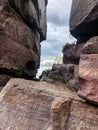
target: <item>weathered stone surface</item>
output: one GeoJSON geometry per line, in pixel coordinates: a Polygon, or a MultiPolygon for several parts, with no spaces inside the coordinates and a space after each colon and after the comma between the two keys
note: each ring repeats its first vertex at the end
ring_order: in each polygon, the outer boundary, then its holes
{"type": "Polygon", "coordinates": [[[94,36],[96,37],[92,37],[85,45],[82,49],[81,52],[84,54],[89,54],[87,55],[94,54],[98,54],[98,36],[94,36]]]}
{"type": "Polygon", "coordinates": [[[46,22],[43,20],[46,20],[45,11],[46,4],[44,0],[43,0],[39,2],[38,1],[33,4],[31,0],[25,2],[25,1],[17,1],[11,0],[13,1],[4,0],[0,0],[0,70],[2,70],[6,75],[6,73],[10,73],[10,75],[26,77],[31,77],[35,76],[38,68],[39,68],[40,64],[40,47],[41,35],[45,35],[42,37],[45,37],[46,29],[46,22]],[[38,23],[39,24],[39,27],[36,25],[34,29],[31,26],[31,30],[28,26],[29,23],[28,24],[23,21],[23,19],[27,18],[29,20],[27,21],[32,20],[30,21],[33,25],[33,18],[28,18],[28,16],[31,11],[30,17],[34,17],[35,20],[34,20],[37,25],[38,23]],[[37,12],[33,12],[33,8],[35,10],[36,6],[40,7],[36,11],[37,12]],[[36,14],[39,14],[39,12],[42,13],[39,15],[41,15],[39,19],[39,16],[36,14]],[[41,30],[44,34],[41,34],[40,31],[41,30]],[[22,14],[26,12],[26,14],[22,14]],[[39,23],[36,22],[40,21],[39,23]],[[31,5],[30,2],[30,1],[31,1],[31,5]],[[16,8],[14,7],[17,6],[16,8]],[[11,6],[10,4],[11,2],[11,6]],[[42,8],[43,6],[43,10],[42,8]]]}
{"type": "Polygon", "coordinates": [[[98,128],[98,122],[97,124],[98,120],[98,107],[94,107],[88,104],[88,105],[84,103],[77,101],[72,101],[71,103],[70,114],[69,112],[69,117],[66,124],[65,129],[62,130],[97,130],[98,128]]]}
{"type": "Polygon", "coordinates": [[[2,6],[0,12],[0,48],[0,69],[2,69],[4,71],[9,71],[9,73],[13,73],[13,75],[22,75],[22,73],[29,76],[33,76],[35,75],[37,70],[37,66],[39,65],[40,48],[39,41],[40,41],[39,34],[35,35],[37,34],[33,33],[21,19],[15,11],[8,5],[4,6],[2,6]],[[38,37],[38,41],[37,39],[38,37]],[[33,65],[34,62],[34,66],[33,65]],[[32,68],[34,67],[34,69],[32,68]],[[34,50],[35,49],[37,50],[34,50]]]}
{"type": "Polygon", "coordinates": [[[77,90],[78,89],[76,83],[77,83],[78,71],[78,65],[66,64],[67,65],[61,64],[54,64],[51,70],[49,70],[43,71],[40,77],[40,81],[45,81],[50,83],[54,83],[59,82],[66,84],[69,88],[73,90],[77,90]]]}
{"type": "Polygon", "coordinates": [[[63,63],[66,64],[79,64],[80,57],[81,51],[84,45],[84,43],[80,44],[76,44],[78,45],[74,44],[66,44],[63,48],[62,53],[63,51],[63,63]]]}
{"type": "Polygon", "coordinates": [[[98,48],[97,50],[98,46],[98,37],[93,37],[95,38],[90,39],[84,47],[83,51],[82,49],[82,54],[80,59],[79,70],[79,79],[80,77],[79,84],[79,88],[80,88],[78,92],[79,95],[89,101],[93,103],[94,103],[98,104],[98,48]]]}
{"type": "Polygon", "coordinates": [[[28,1],[20,0],[8,0],[9,2],[16,11],[20,14],[23,19],[32,30],[34,31],[35,28],[35,30],[38,29],[36,30],[40,33],[41,39],[41,40],[46,39],[46,10],[47,0],[35,0],[37,1],[33,0],[26,0],[28,1]]]}
{"type": "Polygon", "coordinates": [[[50,125],[52,125],[52,120],[53,122],[53,124],[54,130],[56,130],[55,121],[58,122],[59,128],[63,129],[66,120],[65,117],[65,115],[67,119],[68,112],[71,109],[69,109],[71,98],[75,99],[80,100],[75,93],[61,85],[60,87],[43,82],[37,82],[20,79],[11,79],[3,89],[0,94],[0,128],[3,130],[14,130],[12,129],[19,130],[46,130],[51,128],[50,125]],[[65,99],[68,97],[69,97],[69,99],[65,99]],[[52,108],[52,112],[51,110],[52,108]],[[60,112],[60,116],[59,114],[60,112]],[[51,116],[52,114],[52,118],[51,116]]]}
{"type": "Polygon", "coordinates": [[[78,43],[83,43],[85,42],[90,38],[94,36],[97,36],[98,34],[98,28],[97,30],[98,26],[98,0],[85,0],[87,1],[81,0],[73,0],[71,13],[70,22],[70,31],[72,35],[78,39],[78,43]]]}
{"type": "MultiPolygon", "coordinates": [[[[16,130],[45,130],[49,127],[50,123],[51,115],[51,103],[53,99],[53,97],[51,93],[48,93],[48,95],[45,91],[38,89],[40,88],[33,89],[36,87],[36,83],[32,82],[32,83],[27,84],[28,81],[21,80],[21,83],[18,79],[17,81],[12,81],[8,83],[1,93],[0,98],[0,128],[3,130],[7,130],[7,129],[11,130],[15,129],[16,130]]],[[[40,84],[37,85],[40,86],[40,84]]]]}
{"type": "Polygon", "coordinates": [[[12,129],[19,130],[81,130],[79,129],[88,130],[97,130],[98,128],[98,108],[85,103],[85,102],[78,97],[77,96],[77,95],[62,84],[59,84],[55,85],[44,82],[36,82],[27,80],[19,79],[11,79],[3,89],[0,94],[0,126],[1,130],[14,130],[12,129]]]}
{"type": "Polygon", "coordinates": [[[52,112],[51,111],[52,115],[51,113],[52,123],[52,129],[55,130],[64,130],[65,128],[68,117],[70,111],[71,99],[66,99],[68,98],[64,99],[57,99],[53,101],[51,110],[52,112]]]}

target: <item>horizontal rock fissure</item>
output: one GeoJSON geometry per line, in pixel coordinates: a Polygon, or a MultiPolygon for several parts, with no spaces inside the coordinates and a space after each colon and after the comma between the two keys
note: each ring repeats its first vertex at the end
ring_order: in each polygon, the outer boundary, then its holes
{"type": "Polygon", "coordinates": [[[86,22],[79,25],[74,29],[69,31],[71,32],[71,34],[78,39],[77,43],[82,43],[86,42],[91,38],[94,36],[97,36],[98,34],[98,28],[97,30],[98,26],[98,19],[95,20],[90,22],[86,22]],[[86,29],[88,32],[88,33],[84,30],[86,29]]]}

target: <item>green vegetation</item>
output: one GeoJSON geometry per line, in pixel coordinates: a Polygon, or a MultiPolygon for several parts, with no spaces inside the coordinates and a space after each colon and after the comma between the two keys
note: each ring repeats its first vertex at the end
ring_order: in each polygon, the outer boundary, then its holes
{"type": "Polygon", "coordinates": [[[54,64],[62,64],[63,63],[62,58],[62,56],[57,56],[52,59],[45,62],[45,67],[50,67],[54,64]]]}

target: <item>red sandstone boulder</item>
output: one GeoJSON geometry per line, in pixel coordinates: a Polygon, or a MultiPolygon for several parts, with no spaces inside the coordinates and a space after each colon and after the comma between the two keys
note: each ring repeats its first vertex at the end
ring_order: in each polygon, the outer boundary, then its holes
{"type": "Polygon", "coordinates": [[[98,104],[98,37],[95,37],[91,39],[87,42],[82,51],[82,54],[80,59],[79,70],[79,79],[80,77],[79,84],[79,88],[80,88],[78,92],[79,96],[80,96],[85,99],[93,103],[98,104]]]}
{"type": "Polygon", "coordinates": [[[72,97],[75,99],[79,100],[79,99],[76,94],[72,92],[63,86],[59,87],[57,87],[54,85],[49,84],[44,82],[36,82],[27,80],[19,79],[12,79],[7,83],[6,87],[4,87],[0,94],[0,128],[3,130],[14,130],[12,129],[19,130],[47,130],[52,124],[51,120],[53,123],[54,130],[57,128],[55,122],[57,122],[59,126],[58,128],[62,129],[62,127],[65,127],[65,122],[67,118],[64,117],[67,116],[70,109],[70,97],[72,97]],[[66,98],[69,94],[69,99],[66,99],[66,98]],[[63,97],[64,95],[65,99],[63,97]],[[64,122],[63,124],[61,123],[64,122]],[[52,112],[51,110],[52,108],[52,112]],[[56,114],[57,112],[57,116],[56,114]]]}
{"type": "Polygon", "coordinates": [[[0,94],[0,129],[3,130],[14,130],[12,129],[19,130],[82,130],[97,130],[98,128],[98,108],[87,104],[81,99],[77,96],[78,95],[67,88],[67,87],[62,84],[59,84],[55,85],[44,82],[36,82],[27,80],[19,79],[11,79],[3,89],[0,94]]]}

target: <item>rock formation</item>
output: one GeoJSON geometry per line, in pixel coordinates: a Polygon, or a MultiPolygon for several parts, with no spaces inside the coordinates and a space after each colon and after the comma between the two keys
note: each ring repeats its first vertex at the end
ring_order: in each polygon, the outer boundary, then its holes
{"type": "Polygon", "coordinates": [[[87,1],[81,0],[73,0],[71,13],[70,22],[70,31],[73,36],[77,38],[77,42],[79,43],[83,43],[87,41],[89,39],[94,36],[97,36],[98,34],[98,28],[97,30],[98,26],[98,0],[85,0],[87,1]]]}
{"type": "MultiPolygon", "coordinates": [[[[36,0],[36,2],[33,0],[24,1],[22,0],[0,0],[0,75],[2,74],[10,76],[18,77],[31,78],[35,76],[40,65],[40,42],[46,38],[46,8],[47,0],[36,0]]],[[[2,80],[1,77],[0,80],[2,80]]]]}
{"type": "Polygon", "coordinates": [[[83,48],[82,51],[82,52],[79,65],[79,83],[80,81],[79,88],[80,88],[78,93],[79,95],[87,100],[96,104],[98,104],[98,37],[94,37],[90,39],[83,48]]]}
{"type": "Polygon", "coordinates": [[[70,30],[73,36],[77,37],[77,45],[66,45],[63,50],[63,57],[64,65],[53,65],[51,70],[44,71],[40,77],[41,81],[37,82],[30,80],[15,78],[13,77],[31,78],[36,75],[37,69],[40,65],[40,42],[46,38],[46,10],[47,0],[30,0],[26,1],[20,0],[0,0],[0,85],[2,89],[0,93],[0,130],[98,130],[98,106],[95,105],[98,104],[98,35],[98,27],[97,23],[98,19],[98,0],[87,0],[86,2],[82,0],[73,0],[70,22],[70,30]],[[78,90],[78,94],[74,90],[78,90]],[[76,82],[79,77],[78,83],[76,82]],[[11,80],[8,82],[9,78],[11,80]]]}
{"type": "Polygon", "coordinates": [[[76,44],[78,45],[74,44],[66,44],[63,48],[62,53],[63,51],[63,63],[66,64],[74,64],[79,65],[80,56],[82,48],[84,45],[84,43],[80,44],[76,44]]]}
{"type": "Polygon", "coordinates": [[[1,130],[14,130],[12,129],[19,130],[81,130],[79,129],[88,130],[97,130],[98,128],[98,108],[86,104],[83,100],[78,97],[76,93],[73,92],[67,88],[62,84],[54,85],[48,83],[42,82],[36,82],[27,80],[19,79],[13,79],[9,81],[0,94],[0,126],[1,130]]]}
{"type": "Polygon", "coordinates": [[[70,31],[73,36],[77,38],[77,45],[78,47],[79,43],[85,44],[81,49],[79,67],[79,79],[78,84],[79,90],[78,92],[79,96],[80,96],[90,102],[98,105],[98,69],[98,55],[97,57],[98,51],[98,14],[98,0],[87,0],[86,2],[81,0],[73,0],[71,13],[70,22],[70,31]],[[91,40],[88,40],[89,39],[91,40]]]}
{"type": "Polygon", "coordinates": [[[59,82],[62,83],[67,84],[65,85],[73,91],[76,91],[77,89],[77,84],[76,86],[78,78],[77,75],[78,77],[78,65],[66,64],[67,65],[63,64],[54,64],[52,67],[52,69],[43,71],[40,77],[40,81],[45,81],[49,83],[54,83],[54,84],[59,82]]]}

